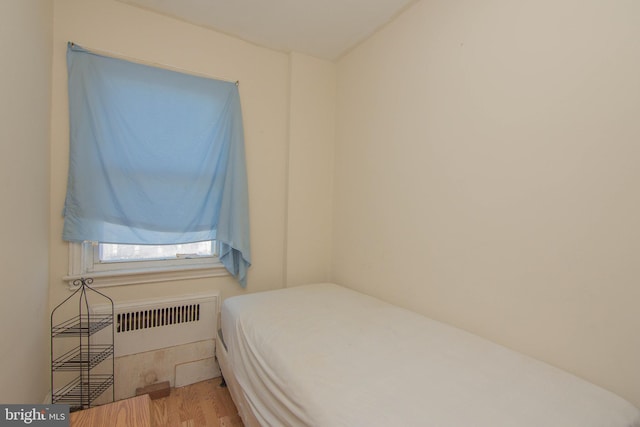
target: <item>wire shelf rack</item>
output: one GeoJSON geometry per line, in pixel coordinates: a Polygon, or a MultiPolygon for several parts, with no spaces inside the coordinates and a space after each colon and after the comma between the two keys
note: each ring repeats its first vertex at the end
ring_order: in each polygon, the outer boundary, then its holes
{"type": "Polygon", "coordinates": [[[72,411],[87,408],[95,405],[95,400],[111,388],[111,399],[115,400],[114,373],[114,343],[113,300],[89,286],[94,280],[84,278],[74,282],[77,289],[51,312],[51,379],[52,403],[69,404],[72,411]],[[108,301],[111,306],[111,312],[107,314],[95,314],[90,311],[90,302],[103,302],[108,301]],[[93,372],[94,368],[98,368],[99,373],[93,372]],[[59,383],[66,384],[59,388],[59,383]]]}

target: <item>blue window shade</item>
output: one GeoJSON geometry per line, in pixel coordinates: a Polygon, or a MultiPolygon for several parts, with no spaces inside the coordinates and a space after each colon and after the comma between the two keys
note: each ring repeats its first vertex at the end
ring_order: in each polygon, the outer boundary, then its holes
{"type": "Polygon", "coordinates": [[[251,264],[249,234],[248,197],[242,119],[238,87],[234,83],[199,77],[94,54],[70,42],[67,52],[69,86],[70,148],[68,184],[65,203],[63,239],[69,241],[90,241],[125,244],[169,244],[216,240],[222,264],[246,287],[246,271],[251,264]]]}

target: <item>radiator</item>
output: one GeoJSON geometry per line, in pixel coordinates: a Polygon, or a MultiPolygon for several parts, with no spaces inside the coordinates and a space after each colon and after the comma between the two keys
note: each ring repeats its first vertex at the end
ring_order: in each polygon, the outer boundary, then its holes
{"type": "MultiPolygon", "coordinates": [[[[184,295],[168,298],[118,302],[114,306],[114,337],[115,357],[129,355],[206,340],[214,339],[217,329],[217,322],[220,300],[219,292],[204,293],[184,295]]],[[[110,305],[93,305],[89,308],[93,314],[107,314],[110,310],[110,305]]]]}

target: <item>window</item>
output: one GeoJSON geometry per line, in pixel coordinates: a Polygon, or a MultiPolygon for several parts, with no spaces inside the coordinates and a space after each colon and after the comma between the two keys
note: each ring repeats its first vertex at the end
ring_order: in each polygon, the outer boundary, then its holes
{"type": "Polygon", "coordinates": [[[94,262],[106,264],[124,264],[134,262],[150,262],[179,259],[193,259],[207,257],[211,257],[215,255],[214,245],[213,241],[200,242],[169,245],[135,245],[99,243],[94,251],[94,262]]]}
{"type": "Polygon", "coordinates": [[[187,266],[198,267],[210,265],[217,262],[213,241],[169,245],[144,245],[110,244],[100,243],[93,245],[89,244],[91,252],[87,258],[86,268],[88,272],[139,270],[145,268],[155,269],[187,266]]]}
{"type": "Polygon", "coordinates": [[[215,241],[205,241],[193,243],[169,245],[141,245],[111,244],[92,242],[70,243],[70,275],[64,278],[70,282],[82,276],[91,276],[94,280],[94,286],[111,286],[195,278],[219,276],[228,274],[218,257],[215,241]]]}
{"type": "Polygon", "coordinates": [[[248,195],[244,147],[244,135],[238,87],[236,83],[200,77],[95,54],[70,43],[67,52],[70,130],[69,170],[64,212],[63,239],[70,242],[71,256],[69,280],[81,275],[91,275],[95,286],[105,279],[137,283],[186,277],[220,275],[222,266],[237,279],[241,286],[246,286],[246,273],[251,264],[249,236],[248,195]]]}

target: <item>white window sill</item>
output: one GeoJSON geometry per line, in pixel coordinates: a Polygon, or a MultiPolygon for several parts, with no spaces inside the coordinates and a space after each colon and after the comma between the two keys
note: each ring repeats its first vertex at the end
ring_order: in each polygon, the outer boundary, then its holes
{"type": "Polygon", "coordinates": [[[214,265],[198,266],[173,266],[162,268],[148,268],[93,272],[89,272],[82,274],[74,274],[62,277],[64,281],[67,281],[71,290],[75,290],[74,281],[83,278],[92,278],[93,280],[91,287],[97,288],[159,282],[212,277],[230,275],[220,262],[214,265]]]}

